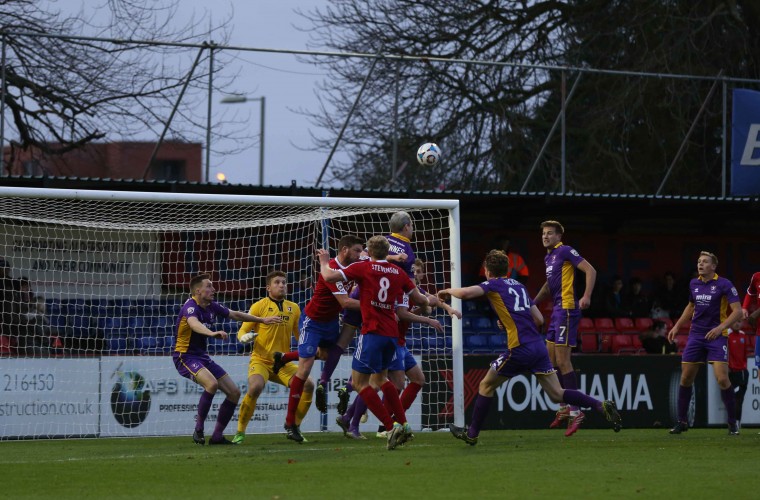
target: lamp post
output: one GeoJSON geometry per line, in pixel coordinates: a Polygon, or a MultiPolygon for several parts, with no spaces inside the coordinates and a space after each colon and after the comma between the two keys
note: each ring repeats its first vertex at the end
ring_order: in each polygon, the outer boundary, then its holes
{"type": "Polygon", "coordinates": [[[263,187],[264,171],[264,144],[265,122],[265,97],[248,97],[244,95],[234,95],[225,97],[221,101],[222,104],[235,104],[256,101],[260,101],[260,127],[259,136],[260,140],[259,155],[259,180],[258,185],[263,187]]]}

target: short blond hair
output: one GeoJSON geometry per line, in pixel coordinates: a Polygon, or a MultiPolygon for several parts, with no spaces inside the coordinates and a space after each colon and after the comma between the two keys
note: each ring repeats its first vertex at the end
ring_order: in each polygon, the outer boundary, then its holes
{"type": "Polygon", "coordinates": [[[374,259],[381,260],[386,258],[388,254],[390,246],[388,240],[384,236],[378,235],[370,238],[367,242],[367,250],[369,255],[374,259]]]}
{"type": "Polygon", "coordinates": [[[699,256],[706,256],[711,258],[715,266],[719,265],[718,264],[718,260],[717,256],[713,253],[708,251],[701,251],[699,256]]]}

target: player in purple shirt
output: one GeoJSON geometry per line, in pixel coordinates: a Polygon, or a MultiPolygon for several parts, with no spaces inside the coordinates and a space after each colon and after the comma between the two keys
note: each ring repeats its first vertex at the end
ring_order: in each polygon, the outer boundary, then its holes
{"type": "Polygon", "coordinates": [[[387,260],[396,264],[406,271],[410,278],[414,278],[413,265],[416,259],[411,243],[414,231],[413,227],[413,223],[410,216],[407,212],[400,211],[393,214],[389,222],[389,228],[392,234],[385,236],[390,245],[387,260]]]}
{"type": "MultiPolygon", "coordinates": [[[[574,368],[571,361],[572,349],[576,346],[578,326],[581,318],[581,310],[590,307],[592,291],[596,280],[596,272],[593,266],[579,255],[576,250],[562,243],[564,228],[559,222],[549,220],[541,223],[543,245],[546,250],[545,263],[547,280],[533,301],[537,303],[551,296],[553,302],[553,309],[550,323],[547,333],[546,341],[551,362],[555,369],[559,371],[559,381],[563,388],[577,390],[577,382],[574,368]],[[583,296],[578,299],[574,290],[576,268],[585,274],[585,290],[583,296]]],[[[572,436],[586,417],[576,406],[569,406],[562,404],[549,428],[557,428],[563,421],[568,420],[568,426],[564,436],[572,436]]]]}
{"type": "Polygon", "coordinates": [[[511,377],[527,372],[533,373],[548,396],[555,403],[563,402],[574,405],[592,408],[603,413],[606,419],[612,423],[615,433],[621,429],[621,419],[613,401],[599,401],[579,391],[562,387],[550,360],[546,345],[537,327],[544,323],[539,310],[531,301],[525,287],[515,279],[506,278],[509,267],[507,254],[500,250],[490,250],[485,259],[485,269],[487,281],[475,286],[442,290],[437,294],[441,300],[447,300],[451,295],[465,300],[486,296],[507,335],[507,350],[491,363],[489,370],[480,383],[478,396],[475,402],[470,426],[466,428],[450,425],[453,436],[471,445],[477,444],[479,433],[489,409],[496,389],[511,377]]]}
{"type": "Polygon", "coordinates": [[[230,310],[226,307],[214,301],[215,290],[208,274],[193,277],[189,285],[191,296],[182,307],[175,325],[176,339],[173,361],[177,370],[182,376],[194,381],[205,389],[200,398],[193,439],[196,444],[205,445],[204,424],[210,409],[213,398],[219,388],[227,396],[220,406],[215,429],[209,441],[209,445],[222,444],[230,445],[232,442],[223,437],[223,431],[233,415],[240,397],[240,390],[224,369],[213,361],[207,353],[207,337],[227,339],[228,335],[226,331],[212,329],[217,317],[228,318],[238,321],[246,321],[270,324],[282,322],[281,316],[262,318],[242,312],[230,310]]]}
{"type": "Polygon", "coordinates": [[[692,387],[701,365],[707,362],[713,365],[713,369],[727,413],[727,421],[730,435],[739,435],[739,430],[735,416],[734,392],[729,377],[727,350],[728,329],[734,322],[742,320],[742,312],[737,291],[730,281],[715,274],[719,259],[712,253],[701,251],[697,263],[698,277],[691,280],[689,285],[690,299],[682,314],[668,334],[668,339],[673,342],[680,327],[691,319],[691,326],[686,346],[682,354],[682,370],[678,398],[678,421],[670,431],[671,435],[688,431],[689,426],[687,413],[692,396],[692,387]],[[731,313],[726,314],[730,307],[731,313]]]}

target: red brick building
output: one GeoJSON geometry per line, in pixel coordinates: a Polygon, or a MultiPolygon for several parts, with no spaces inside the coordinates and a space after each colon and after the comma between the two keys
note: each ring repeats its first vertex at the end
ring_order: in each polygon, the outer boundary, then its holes
{"type": "Polygon", "coordinates": [[[127,142],[93,143],[82,148],[60,155],[46,154],[35,148],[25,151],[16,151],[14,159],[10,157],[10,148],[6,147],[4,151],[5,159],[5,175],[94,178],[99,179],[137,179],[199,182],[203,181],[202,159],[202,145],[198,143],[164,141],[146,174],[146,170],[156,143],[152,142],[127,142]]]}

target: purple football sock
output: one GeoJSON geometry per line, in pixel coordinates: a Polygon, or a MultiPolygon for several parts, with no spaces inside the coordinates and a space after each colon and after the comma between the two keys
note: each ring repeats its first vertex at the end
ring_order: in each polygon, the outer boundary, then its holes
{"type": "Polygon", "coordinates": [[[223,438],[223,432],[234,413],[237,403],[226,398],[220,406],[216,424],[211,439],[213,441],[221,441],[223,438]]]}
{"type": "Polygon", "coordinates": [[[474,407],[472,415],[472,420],[468,428],[467,435],[472,438],[478,437],[482,426],[489,411],[493,397],[488,397],[478,394],[474,407]]]}
{"type": "Polygon", "coordinates": [[[357,396],[355,400],[355,406],[350,425],[348,429],[354,430],[354,429],[358,430],[361,418],[367,410],[366,404],[361,397],[357,396]]]}
{"type": "Polygon", "coordinates": [[[688,408],[691,400],[692,394],[692,387],[686,387],[682,386],[679,386],[678,401],[678,418],[679,422],[688,422],[688,408]]]}
{"type": "Polygon", "coordinates": [[[600,412],[602,411],[602,402],[579,391],[570,389],[565,389],[563,395],[563,402],[568,403],[571,409],[581,407],[589,407],[600,412]]]}
{"type": "MultiPolygon", "coordinates": [[[[562,387],[567,390],[577,391],[577,383],[575,371],[570,371],[570,372],[562,374],[560,378],[562,387]]],[[[570,411],[578,411],[578,406],[574,404],[570,403],[570,411]]],[[[591,405],[582,405],[585,406],[593,406],[591,405]]]]}
{"type": "Polygon", "coordinates": [[[721,398],[723,402],[726,409],[727,414],[727,418],[728,424],[733,426],[736,422],[736,407],[734,390],[732,386],[729,386],[729,388],[721,390],[721,398]]]}
{"type": "Polygon", "coordinates": [[[195,430],[199,432],[203,432],[204,428],[204,424],[209,412],[214,395],[206,391],[201,394],[198,405],[198,411],[196,421],[195,430]]]}
{"type": "Polygon", "coordinates": [[[347,393],[350,394],[353,390],[353,388],[352,381],[350,380],[346,383],[345,388],[347,393]]]}
{"type": "Polygon", "coordinates": [[[327,387],[329,380],[336,368],[344,351],[339,345],[334,345],[329,348],[327,359],[324,364],[321,375],[320,382],[327,387]]]}

